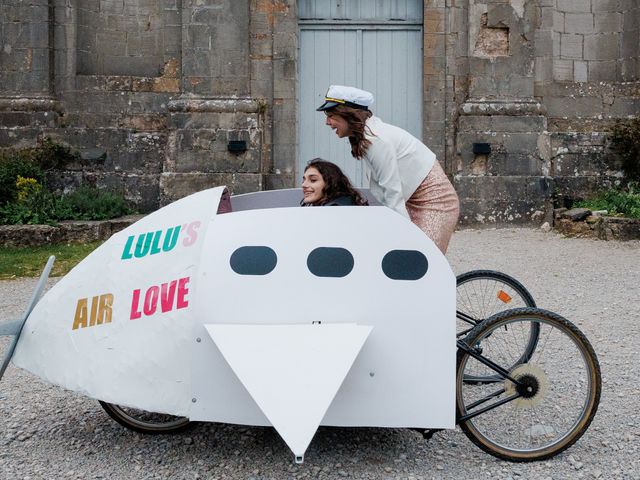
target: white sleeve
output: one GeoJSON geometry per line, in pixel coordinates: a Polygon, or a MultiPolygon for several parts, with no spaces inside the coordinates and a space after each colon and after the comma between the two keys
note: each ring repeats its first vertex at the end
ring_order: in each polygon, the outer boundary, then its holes
{"type": "Polygon", "coordinates": [[[381,203],[408,218],[410,217],[406,209],[397,159],[395,153],[387,143],[376,137],[373,137],[366,153],[366,157],[370,166],[371,172],[371,182],[375,183],[379,186],[382,193],[381,203]]]}

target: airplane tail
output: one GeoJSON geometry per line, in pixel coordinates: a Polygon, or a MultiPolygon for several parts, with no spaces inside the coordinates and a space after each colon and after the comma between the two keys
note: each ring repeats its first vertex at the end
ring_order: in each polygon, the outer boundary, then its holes
{"type": "Polygon", "coordinates": [[[24,325],[27,319],[35,306],[38,302],[44,290],[48,278],[55,260],[55,256],[50,256],[42,272],[25,311],[21,318],[0,323],[0,336],[13,336],[13,340],[5,353],[0,366],[0,379],[1,379],[13,355],[24,325]]]}

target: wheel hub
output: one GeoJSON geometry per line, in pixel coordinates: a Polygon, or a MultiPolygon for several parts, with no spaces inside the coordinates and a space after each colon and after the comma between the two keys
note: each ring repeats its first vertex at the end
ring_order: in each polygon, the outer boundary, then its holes
{"type": "Polygon", "coordinates": [[[517,407],[524,408],[529,408],[537,405],[545,398],[548,388],[548,377],[541,368],[533,364],[521,364],[510,370],[510,376],[520,383],[516,384],[505,378],[505,391],[507,395],[520,394],[520,398],[514,399],[514,403],[517,407]]]}
{"type": "Polygon", "coordinates": [[[525,374],[517,378],[520,384],[515,386],[516,390],[522,397],[527,399],[535,397],[535,396],[539,390],[539,385],[538,381],[536,377],[530,374],[525,374]]]}

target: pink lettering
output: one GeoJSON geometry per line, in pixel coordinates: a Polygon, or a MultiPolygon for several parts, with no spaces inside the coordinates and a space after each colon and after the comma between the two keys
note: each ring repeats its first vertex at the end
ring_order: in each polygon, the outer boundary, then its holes
{"type": "Polygon", "coordinates": [[[136,289],[133,291],[132,302],[131,307],[130,320],[134,320],[140,318],[141,314],[139,310],[140,290],[141,289],[136,289]]]}
{"type": "Polygon", "coordinates": [[[189,290],[187,287],[190,277],[187,277],[179,279],[178,284],[178,295],[177,304],[176,308],[179,309],[188,307],[188,300],[185,299],[185,296],[188,294],[189,290]]]}
{"type": "Polygon", "coordinates": [[[133,290],[130,316],[131,320],[140,319],[142,315],[151,316],[157,313],[159,302],[161,313],[169,312],[175,309],[181,309],[189,306],[189,302],[187,296],[189,292],[188,284],[191,277],[185,277],[158,285],[149,286],[144,294],[144,300],[141,311],[140,305],[141,301],[141,289],[137,289],[133,290]]]}
{"type": "Polygon", "coordinates": [[[164,283],[161,286],[160,300],[161,302],[161,311],[164,313],[172,310],[175,296],[177,282],[174,280],[169,283],[170,284],[164,283]]]}
{"type": "Polygon", "coordinates": [[[143,309],[143,313],[148,316],[154,314],[157,308],[157,304],[159,293],[159,288],[156,286],[151,286],[147,291],[145,295],[145,300],[143,309]]]}
{"type": "Polygon", "coordinates": [[[187,225],[186,229],[185,229],[187,237],[183,239],[183,245],[186,247],[193,245],[197,240],[197,235],[198,235],[197,231],[201,225],[201,221],[194,221],[187,225]]]}

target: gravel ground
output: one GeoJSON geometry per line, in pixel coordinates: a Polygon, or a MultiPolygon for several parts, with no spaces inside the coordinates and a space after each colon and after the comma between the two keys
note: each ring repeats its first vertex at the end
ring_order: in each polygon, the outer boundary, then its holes
{"type": "MultiPolygon", "coordinates": [[[[539,306],[558,312],[578,325],[594,345],[602,367],[603,389],[600,407],[591,428],[572,448],[550,460],[526,464],[503,462],[483,452],[469,442],[459,429],[440,432],[427,442],[416,432],[397,429],[353,428],[320,428],[307,451],[304,465],[294,465],[292,454],[273,429],[201,423],[188,432],[172,436],[145,436],[127,431],[109,418],[95,401],[47,384],[30,374],[10,366],[0,384],[0,478],[14,479],[61,478],[149,478],[272,479],[295,478],[425,479],[437,478],[558,479],[571,478],[640,479],[639,359],[640,329],[638,290],[640,283],[640,242],[608,242],[586,239],[570,239],[532,229],[502,229],[498,230],[465,230],[455,233],[448,256],[456,273],[477,269],[496,269],[515,276],[532,292],[539,306]]],[[[19,317],[35,282],[32,278],[0,282],[0,320],[19,317]]]]}

